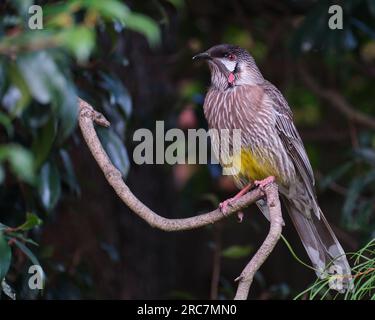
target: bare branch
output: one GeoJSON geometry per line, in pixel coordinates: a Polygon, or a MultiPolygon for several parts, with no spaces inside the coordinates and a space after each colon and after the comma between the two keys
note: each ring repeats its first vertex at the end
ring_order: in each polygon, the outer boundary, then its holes
{"type": "Polygon", "coordinates": [[[232,214],[265,196],[260,189],[255,189],[242,197],[237,201],[233,202],[231,207],[225,215],[218,209],[210,212],[189,218],[179,219],[170,219],[162,217],[143,204],[130,190],[123,180],[120,172],[111,162],[102,146],[94,128],[94,122],[103,126],[109,126],[109,122],[105,119],[103,115],[96,111],[88,104],[80,98],[79,103],[80,108],[79,123],[84,138],[91,152],[109,183],[113,188],[117,194],[130,209],[149,224],[162,230],[167,231],[175,231],[192,229],[197,228],[214,223],[232,214]]]}
{"type": "Polygon", "coordinates": [[[304,67],[300,66],[299,71],[302,79],[307,87],[317,96],[328,101],[331,106],[343,114],[348,118],[353,121],[357,123],[368,127],[375,130],[375,119],[369,115],[356,110],[355,106],[351,105],[340,93],[334,90],[330,89],[326,89],[319,85],[313,78],[305,69],[304,67]]]}
{"type": "Polygon", "coordinates": [[[278,195],[278,189],[276,184],[270,184],[265,189],[267,200],[267,205],[269,209],[270,217],[270,229],[266,238],[261,246],[253,257],[242,272],[240,276],[235,280],[240,282],[235,296],[235,300],[246,300],[248,296],[249,290],[256,272],[265,261],[276,245],[281,235],[283,222],[280,203],[278,195]]]}
{"type": "Polygon", "coordinates": [[[268,257],[280,236],[282,225],[281,209],[278,194],[277,184],[273,183],[267,186],[263,192],[259,187],[251,191],[232,203],[225,215],[219,209],[203,214],[188,218],[178,219],[168,219],[157,214],[140,201],[131,191],[123,180],[120,172],[111,162],[101,144],[94,127],[94,123],[103,126],[108,127],[110,124],[101,113],[97,112],[86,102],[79,98],[79,124],[84,138],[91,152],[106,178],[109,183],[124,203],[136,214],[151,226],[166,231],[176,231],[193,229],[214,223],[244,208],[260,199],[266,195],[271,218],[271,225],[269,234],[261,247],[250,262],[246,267],[239,278],[240,282],[236,299],[246,299],[254,274],[268,257]]]}

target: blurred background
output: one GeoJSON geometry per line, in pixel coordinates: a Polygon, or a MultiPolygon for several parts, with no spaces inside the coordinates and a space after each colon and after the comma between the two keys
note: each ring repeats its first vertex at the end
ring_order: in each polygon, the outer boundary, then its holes
{"type": "MultiPolygon", "coordinates": [[[[133,132],[139,128],[155,130],[155,120],[164,120],[167,128],[207,128],[202,107],[209,80],[209,71],[205,65],[192,63],[191,57],[215,44],[230,43],[244,47],[254,56],[264,76],[282,91],[294,112],[294,119],[303,139],[316,176],[319,202],[346,252],[355,252],[375,238],[375,93],[375,0],[319,1],[309,0],[245,1],[152,0],[148,1],[90,0],[57,1],[4,0],[0,4],[0,278],[2,282],[2,299],[9,299],[15,293],[18,299],[198,299],[232,299],[236,288],[234,281],[267,234],[268,223],[254,205],[246,209],[244,221],[240,225],[234,216],[212,226],[192,231],[168,233],[153,229],[133,214],[117,197],[107,183],[84,142],[77,126],[77,95],[89,102],[112,122],[110,129],[98,129],[101,140],[132,191],[149,207],[167,218],[187,217],[216,208],[218,203],[237,192],[230,178],[221,176],[220,168],[213,165],[137,165],[132,162],[133,132]],[[40,263],[46,275],[45,289],[41,292],[28,289],[28,266],[40,263]],[[343,30],[328,29],[329,6],[337,3],[343,8],[343,30]],[[28,12],[33,3],[43,8],[43,29],[33,30],[28,23],[36,11],[28,12]]],[[[254,299],[291,299],[308,288],[315,280],[315,273],[298,262],[284,242],[280,241],[275,250],[257,274],[249,298],[254,299]]],[[[308,258],[287,216],[283,233],[298,257],[308,263],[308,258]]],[[[374,251],[367,250],[368,260],[374,264],[374,251]]],[[[375,286],[374,270],[368,269],[373,277],[368,286],[375,286]]]]}

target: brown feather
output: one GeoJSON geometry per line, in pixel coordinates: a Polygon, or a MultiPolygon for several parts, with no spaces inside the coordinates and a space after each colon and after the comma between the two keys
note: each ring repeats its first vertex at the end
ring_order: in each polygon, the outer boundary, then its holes
{"type": "MultiPolygon", "coordinates": [[[[212,83],[205,100],[204,107],[204,112],[210,128],[231,130],[240,129],[242,133],[241,139],[242,147],[248,150],[256,160],[272,166],[286,207],[310,258],[320,277],[325,277],[324,270],[331,261],[338,268],[337,272],[345,276],[343,283],[343,289],[351,288],[350,268],[341,245],[336,238],[318,205],[315,190],[315,181],[313,171],[301,138],[293,122],[293,114],[287,102],[279,90],[262,76],[253,59],[245,50],[227,45],[219,45],[207,51],[213,53],[220,58],[223,53],[232,48],[240,58],[237,63],[234,86],[228,84],[226,71],[222,72],[224,65],[220,61],[210,60],[211,78],[212,83]]],[[[243,174],[234,176],[238,185],[242,186],[250,182],[251,178],[243,174]]],[[[220,146],[220,139],[214,138],[212,142],[215,154],[219,154],[220,146]]],[[[268,217],[268,211],[261,199],[257,204],[263,213],[268,217]]]]}

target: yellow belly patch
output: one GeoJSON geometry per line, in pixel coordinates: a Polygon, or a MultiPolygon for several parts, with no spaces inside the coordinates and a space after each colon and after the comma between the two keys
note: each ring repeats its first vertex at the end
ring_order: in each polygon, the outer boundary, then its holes
{"type": "Polygon", "coordinates": [[[242,149],[240,154],[234,156],[233,161],[234,166],[237,170],[239,178],[244,178],[250,181],[259,180],[265,179],[266,177],[273,176],[277,177],[277,173],[269,160],[263,158],[259,158],[259,156],[255,155],[251,150],[247,149],[242,149]]]}

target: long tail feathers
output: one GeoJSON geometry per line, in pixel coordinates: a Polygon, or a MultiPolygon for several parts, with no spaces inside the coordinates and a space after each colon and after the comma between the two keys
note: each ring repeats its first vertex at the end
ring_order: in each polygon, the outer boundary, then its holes
{"type": "Polygon", "coordinates": [[[330,287],[341,292],[353,289],[353,281],[349,264],[346,258],[345,253],[333,232],[322,212],[320,210],[320,219],[313,213],[310,218],[298,210],[294,203],[284,197],[284,202],[292,221],[311,260],[318,276],[322,278],[335,274],[334,280],[330,281],[330,287]]]}

